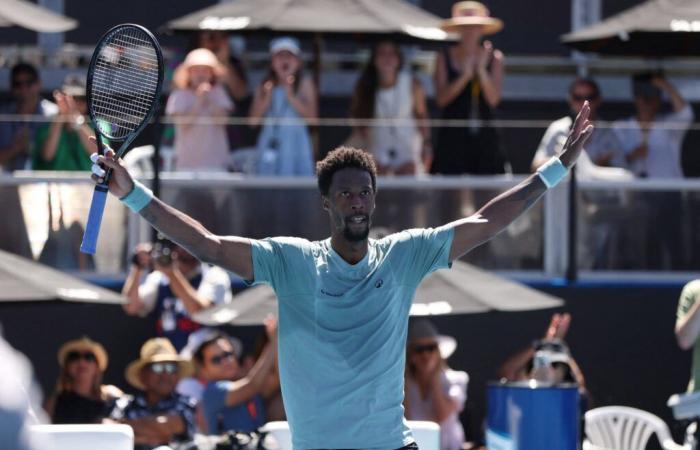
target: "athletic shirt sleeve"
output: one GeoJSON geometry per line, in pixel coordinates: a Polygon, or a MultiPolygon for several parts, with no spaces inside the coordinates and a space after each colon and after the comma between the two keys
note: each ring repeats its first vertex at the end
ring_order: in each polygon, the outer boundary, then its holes
{"type": "Polygon", "coordinates": [[[425,276],[436,270],[451,267],[449,256],[454,235],[453,227],[445,226],[437,228],[413,229],[394,234],[396,255],[392,259],[392,265],[402,284],[417,286],[425,276]]]}
{"type": "Polygon", "coordinates": [[[298,286],[301,290],[307,280],[302,273],[307,266],[307,262],[312,252],[312,243],[304,239],[291,237],[277,237],[258,240],[251,240],[254,275],[249,284],[268,283],[274,288],[284,286],[286,292],[293,292],[294,287],[298,286]]]}

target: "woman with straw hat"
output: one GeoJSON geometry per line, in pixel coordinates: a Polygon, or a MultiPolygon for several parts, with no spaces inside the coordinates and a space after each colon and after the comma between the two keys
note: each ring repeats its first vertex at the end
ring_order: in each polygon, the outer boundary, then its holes
{"type": "Polygon", "coordinates": [[[49,398],[46,403],[45,408],[53,423],[59,424],[72,423],[98,423],[107,415],[114,400],[123,394],[121,390],[111,385],[102,385],[102,378],[108,363],[108,356],[103,346],[87,337],[69,341],[62,345],[57,355],[60,368],[60,372],[54,393],[49,398]]]}
{"type": "MultiPolygon", "coordinates": [[[[443,31],[459,34],[459,42],[438,54],[434,78],[437,104],[442,110],[442,119],[455,120],[490,121],[493,117],[493,110],[501,101],[503,73],[503,53],[493,48],[489,41],[481,42],[481,36],[496,33],[502,29],[503,21],[490,16],[489,11],[483,4],[475,1],[463,1],[453,4],[452,17],[442,22],[443,31]]],[[[444,127],[438,130],[431,173],[448,174],[493,174],[504,173],[506,162],[499,145],[499,140],[495,129],[475,122],[470,126],[444,127]]]]}
{"type": "Polygon", "coordinates": [[[234,105],[220,82],[225,70],[214,53],[203,47],[190,52],[183,63],[176,69],[173,78],[173,83],[176,88],[171,94],[166,105],[166,114],[178,120],[175,126],[175,167],[179,170],[227,171],[229,157],[229,144],[224,123],[214,123],[226,118],[233,109],[234,105]]]}
{"type": "Polygon", "coordinates": [[[457,343],[453,337],[439,334],[433,323],[424,318],[411,320],[408,331],[407,346],[407,365],[405,385],[405,417],[410,420],[424,420],[436,422],[440,425],[441,437],[440,449],[445,450],[460,450],[465,439],[464,431],[458,416],[465,404],[467,395],[467,386],[469,378],[466,372],[453,370],[448,367],[446,361],[456,349],[457,343]]]}

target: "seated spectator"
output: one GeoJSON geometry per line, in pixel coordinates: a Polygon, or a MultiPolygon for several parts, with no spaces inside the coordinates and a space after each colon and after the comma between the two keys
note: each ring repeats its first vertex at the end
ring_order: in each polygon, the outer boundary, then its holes
{"type": "Polygon", "coordinates": [[[215,122],[226,117],[235,108],[220,80],[225,71],[211,50],[200,48],[190,52],[183,63],[176,69],[173,78],[175,89],[170,95],[166,107],[166,115],[183,121],[175,124],[174,146],[175,150],[175,166],[177,170],[216,171],[226,171],[229,160],[229,145],[225,124],[215,122]]]}
{"type": "MultiPolygon", "coordinates": [[[[276,363],[269,373],[261,391],[263,399],[265,413],[267,421],[286,421],[286,415],[282,395],[279,374],[279,368],[276,363]]],[[[241,378],[249,373],[252,368],[262,355],[269,343],[268,334],[265,332],[260,334],[254,343],[253,352],[248,354],[243,358],[240,370],[240,375],[236,378],[241,378]]]]}
{"type": "MultiPolygon", "coordinates": [[[[587,100],[590,104],[590,120],[594,122],[599,119],[598,112],[602,103],[602,96],[598,85],[594,80],[587,78],[577,78],[570,84],[568,100],[570,114],[551,123],[543,136],[532,162],[532,168],[533,172],[552,157],[558,155],[566,141],[574,118],[587,100]]],[[[579,162],[585,162],[577,165],[577,172],[583,179],[615,179],[615,174],[619,174],[619,180],[632,178],[626,171],[602,169],[602,166],[611,166],[624,167],[624,161],[621,144],[611,128],[600,127],[595,129],[586,144],[585,152],[581,156],[579,162]]]]}
{"type": "Polygon", "coordinates": [[[156,334],[168,338],[179,351],[184,347],[190,334],[201,326],[192,320],[192,315],[211,306],[230,302],[232,298],[230,279],[227,273],[220,268],[201,264],[197,259],[181,247],[171,244],[158,243],[154,246],[147,244],[139,244],[136,248],[132,261],[132,265],[122,290],[129,302],[123,307],[128,314],[143,317],[151,313],[156,319],[156,334]],[[143,274],[151,268],[154,270],[141,281],[143,274]]]}
{"type": "Polygon", "coordinates": [[[501,379],[508,381],[520,381],[532,379],[551,384],[564,383],[574,383],[578,385],[581,396],[582,412],[588,408],[588,395],[586,389],[585,380],[579,366],[571,355],[569,349],[564,340],[571,322],[571,316],[566,312],[565,314],[554,314],[543,338],[536,341],[530,346],[512,356],[501,365],[498,375],[501,379]]]}
{"type": "Polygon", "coordinates": [[[428,115],[424,90],[419,80],[403,69],[403,57],[397,44],[391,41],[382,41],[374,46],[369,60],[356,85],[351,103],[351,117],[357,119],[378,119],[384,121],[396,120],[400,123],[381,123],[369,127],[361,126],[355,130],[366,144],[358,147],[365,148],[374,156],[380,174],[408,175],[425,172],[425,167],[430,167],[432,153],[429,126],[416,126],[415,119],[428,119],[428,115]]]}
{"type": "MultiPolygon", "coordinates": [[[[10,70],[10,89],[13,99],[11,104],[3,106],[0,112],[4,114],[51,117],[58,113],[58,107],[53,103],[41,97],[41,84],[39,73],[35,67],[26,63],[18,63],[10,70]]],[[[37,121],[0,121],[0,166],[6,171],[30,169],[30,153],[37,129],[44,124],[37,121]]]]}
{"type": "Polygon", "coordinates": [[[315,173],[313,150],[307,123],[311,119],[318,117],[318,106],[317,89],[312,79],[302,73],[301,49],[297,40],[290,37],[281,37],[273,40],[270,44],[271,63],[268,75],[258,87],[255,92],[249,115],[252,124],[257,125],[257,121],[263,118],[269,119],[263,124],[257,143],[258,155],[258,173],[264,175],[310,176],[315,173]]]}
{"type": "Polygon", "coordinates": [[[124,396],[117,400],[116,405],[109,416],[111,420],[130,425],[134,429],[135,441],[135,450],[148,450],[172,443],[184,443],[193,439],[195,429],[194,400],[176,393],[175,388],[179,380],[191,374],[192,370],[191,364],[180,357],[170,342],[164,338],[154,338],[145,342],[141,348],[140,358],[126,366],[125,379],[133,386],[143,392],[135,397],[124,396]]]}
{"type": "Polygon", "coordinates": [[[276,320],[267,320],[266,329],[271,342],[256,363],[244,377],[236,379],[241,366],[235,356],[235,350],[228,336],[222,334],[205,341],[194,354],[194,360],[207,384],[203,394],[202,405],[208,433],[219,434],[230,430],[248,432],[256,430],[267,421],[261,395],[266,381],[275,364],[277,357],[277,329],[276,320]]]}
{"type": "Polygon", "coordinates": [[[405,417],[409,420],[423,420],[437,422],[440,426],[440,448],[444,450],[460,450],[465,441],[464,429],[459,419],[459,413],[463,410],[467,396],[468,373],[461,371],[454,371],[448,367],[446,361],[456,348],[457,344],[455,339],[449,336],[439,335],[434,325],[428,319],[418,319],[410,321],[407,342],[407,365],[405,387],[405,417]]]}
{"type": "Polygon", "coordinates": [[[88,156],[95,150],[89,139],[95,134],[86,120],[87,108],[85,78],[77,75],[68,75],[61,90],[54,92],[54,98],[58,106],[59,114],[53,117],[53,121],[49,124],[45,124],[37,130],[32,155],[32,169],[37,170],[82,171],[90,171],[92,163],[88,156]]]}
{"type": "Polygon", "coordinates": [[[60,371],[54,392],[47,400],[45,408],[52,422],[56,424],[78,423],[82,424],[99,423],[108,415],[116,399],[124,394],[115,386],[102,384],[103,375],[108,363],[108,355],[102,345],[84,336],[83,338],[67,342],[60,347],[58,354],[58,359],[60,371]]]}

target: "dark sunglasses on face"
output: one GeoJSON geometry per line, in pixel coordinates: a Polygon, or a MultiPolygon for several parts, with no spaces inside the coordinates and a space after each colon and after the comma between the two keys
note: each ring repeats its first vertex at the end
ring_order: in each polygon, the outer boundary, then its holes
{"type": "Polygon", "coordinates": [[[80,359],[90,362],[96,362],[96,358],[93,352],[84,352],[72,351],[67,354],[66,359],[67,363],[76,361],[80,359]]]}
{"type": "Polygon", "coordinates": [[[594,93],[592,93],[588,95],[581,95],[573,94],[572,97],[573,100],[578,102],[589,101],[593,101],[598,99],[598,95],[594,93]]]}
{"type": "Polygon", "coordinates": [[[432,344],[416,345],[413,348],[413,352],[417,354],[428,352],[433,352],[437,350],[438,348],[438,344],[436,343],[430,343],[432,344]]]}
{"type": "Polygon", "coordinates": [[[230,351],[226,351],[214,356],[210,358],[210,362],[214,365],[219,365],[226,359],[232,359],[236,356],[235,355],[234,353],[230,351]]]}
{"type": "Polygon", "coordinates": [[[35,84],[36,80],[32,79],[26,79],[24,80],[13,80],[11,84],[13,88],[17,88],[26,86],[30,86],[34,84],[35,84]]]}
{"type": "Polygon", "coordinates": [[[154,363],[150,365],[150,369],[153,373],[157,374],[161,374],[165,373],[169,374],[173,374],[177,373],[178,369],[178,364],[170,362],[165,363],[154,363]]]}

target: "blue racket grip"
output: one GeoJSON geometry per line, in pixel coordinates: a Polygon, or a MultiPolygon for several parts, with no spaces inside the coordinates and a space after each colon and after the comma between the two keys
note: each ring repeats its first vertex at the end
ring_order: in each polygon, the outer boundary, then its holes
{"type": "Polygon", "coordinates": [[[80,248],[81,253],[94,254],[96,251],[96,246],[102,219],[107,197],[108,187],[101,184],[96,186],[93,194],[92,201],[82,242],[80,248]]]}

